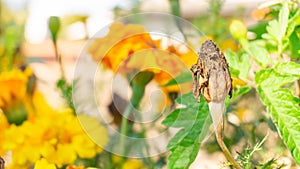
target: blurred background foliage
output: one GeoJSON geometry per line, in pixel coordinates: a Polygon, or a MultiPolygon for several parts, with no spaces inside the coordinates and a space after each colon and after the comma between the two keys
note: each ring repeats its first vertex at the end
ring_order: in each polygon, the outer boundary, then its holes
{"type": "MultiPolygon", "coordinates": [[[[72,101],[72,69],[69,65],[74,64],[74,56],[78,55],[85,42],[102,26],[107,24],[116,18],[140,12],[151,11],[153,8],[145,9],[151,1],[133,1],[125,3],[114,2],[114,6],[104,1],[102,5],[108,8],[107,17],[98,18],[102,13],[96,13],[96,17],[92,17],[86,12],[59,14],[59,18],[54,19],[59,28],[48,27],[49,16],[43,13],[36,21],[42,20],[45,28],[38,29],[32,21],[36,14],[26,8],[37,8],[33,4],[29,5],[24,1],[20,3],[22,7],[10,9],[16,2],[2,1],[0,15],[0,120],[0,155],[5,158],[7,168],[27,168],[44,169],[63,168],[74,169],[95,167],[108,169],[113,168],[135,169],[150,168],[166,168],[168,160],[168,153],[163,154],[156,157],[144,159],[131,159],[117,156],[103,150],[86,136],[76,117],[72,101]]],[[[184,1],[174,0],[162,2],[167,7],[165,12],[187,19],[207,36],[199,41],[199,45],[207,39],[213,39],[225,54],[230,67],[234,90],[234,98],[227,101],[227,115],[226,130],[224,139],[229,148],[238,152],[237,159],[241,161],[243,168],[296,168],[300,160],[298,135],[300,130],[298,125],[299,101],[300,92],[299,88],[300,36],[300,13],[298,1],[268,1],[254,8],[245,16],[247,5],[231,8],[230,13],[222,12],[226,1],[218,0],[205,1],[207,6],[198,13],[187,15],[184,11],[184,1]],[[294,135],[286,131],[289,127],[296,131],[294,135]],[[279,95],[273,91],[283,91],[279,95]],[[286,125],[290,120],[292,126],[286,125]]],[[[90,117],[78,117],[94,124],[101,133],[99,140],[105,146],[109,141],[108,131],[96,120],[90,117]]],[[[220,150],[214,138],[210,136],[201,147],[207,154],[220,154],[220,150]]],[[[165,89],[171,103],[175,105],[175,99],[179,93],[172,89],[165,89]]],[[[146,131],[138,132],[128,128],[127,135],[139,137],[145,135],[146,131]]],[[[208,165],[212,168],[213,163],[221,163],[222,159],[209,162],[209,156],[203,166],[208,165]]],[[[183,75],[176,80],[184,82],[191,81],[190,76],[183,75]]],[[[155,80],[170,81],[169,77],[161,76],[155,76],[155,80]]],[[[128,123],[123,120],[114,120],[122,131],[120,124],[128,123]]],[[[129,128],[135,125],[128,121],[129,128]]],[[[224,163],[223,168],[231,165],[224,163]]],[[[199,160],[195,155],[196,161],[201,161],[201,155],[199,160]]],[[[173,86],[171,81],[167,86],[173,86]]],[[[192,164],[191,168],[198,166],[192,164]]],[[[170,47],[168,50],[174,52],[170,47]]]]}

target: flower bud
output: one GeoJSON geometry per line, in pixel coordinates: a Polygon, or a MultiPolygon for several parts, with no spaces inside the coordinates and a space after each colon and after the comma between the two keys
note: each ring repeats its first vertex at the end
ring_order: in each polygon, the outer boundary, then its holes
{"type": "Polygon", "coordinates": [[[243,22],[239,20],[233,20],[230,24],[229,28],[230,32],[235,39],[237,39],[246,38],[247,34],[247,29],[243,22]]]}

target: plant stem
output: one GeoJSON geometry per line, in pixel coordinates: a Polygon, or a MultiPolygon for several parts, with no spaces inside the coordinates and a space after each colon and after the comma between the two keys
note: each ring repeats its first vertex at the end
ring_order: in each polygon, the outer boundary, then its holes
{"type": "Polygon", "coordinates": [[[230,152],[223,141],[223,123],[220,123],[220,125],[218,125],[216,133],[216,137],[217,141],[225,156],[228,161],[232,164],[234,168],[238,169],[242,169],[239,164],[235,161],[230,152]]]}
{"type": "Polygon", "coordinates": [[[65,77],[65,73],[64,68],[62,62],[62,58],[58,53],[58,47],[55,39],[55,42],[53,39],[54,48],[55,52],[55,56],[59,64],[60,69],[61,73],[61,78],[65,80],[66,78],[65,77]]]}
{"type": "Polygon", "coordinates": [[[228,161],[232,164],[234,168],[238,169],[242,169],[239,164],[235,161],[230,152],[223,141],[224,125],[224,121],[225,107],[224,102],[215,102],[211,101],[213,102],[209,102],[209,108],[211,116],[213,121],[213,125],[215,130],[216,139],[220,147],[228,161]]]}
{"type": "Polygon", "coordinates": [[[126,108],[123,115],[121,127],[121,132],[120,145],[121,155],[125,155],[125,138],[127,134],[128,118],[130,115],[133,109],[133,107],[130,103],[126,108]]]}

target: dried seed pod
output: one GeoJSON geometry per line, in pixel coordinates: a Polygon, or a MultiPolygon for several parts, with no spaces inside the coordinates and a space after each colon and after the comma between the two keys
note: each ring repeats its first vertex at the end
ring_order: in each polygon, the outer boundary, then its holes
{"type": "Polygon", "coordinates": [[[1,156],[0,158],[0,169],[4,169],[4,166],[5,162],[1,156]]]}
{"type": "Polygon", "coordinates": [[[197,54],[199,55],[198,60],[196,64],[192,66],[191,70],[193,74],[194,81],[193,86],[193,91],[195,98],[199,99],[201,93],[207,102],[223,102],[228,94],[231,98],[232,92],[232,82],[230,74],[226,60],[224,55],[212,40],[206,40],[201,47],[201,51],[197,54]]]}

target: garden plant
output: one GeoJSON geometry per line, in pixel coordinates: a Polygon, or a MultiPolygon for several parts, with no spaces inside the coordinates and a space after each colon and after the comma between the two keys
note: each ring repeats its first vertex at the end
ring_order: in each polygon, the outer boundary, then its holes
{"type": "MultiPolygon", "coordinates": [[[[0,55],[0,157],[0,169],[31,169],[136,169],[161,168],[176,169],[201,168],[210,158],[221,157],[205,164],[209,169],[216,165],[220,168],[266,169],[271,168],[296,168],[300,163],[300,10],[298,1],[290,0],[281,0],[267,1],[254,10],[251,17],[255,20],[254,24],[241,19],[242,9],[232,16],[220,15],[224,2],[220,0],[209,0],[209,8],[204,14],[191,18],[185,18],[181,11],[181,0],[169,0],[170,13],[142,13],[139,9],[140,2],[134,2],[131,10],[115,8],[115,21],[102,28],[92,37],[84,39],[86,43],[77,59],[74,71],[74,77],[68,78],[60,39],[66,26],[62,17],[53,16],[47,21],[51,48],[60,73],[53,88],[59,95],[63,106],[56,107],[47,102],[47,94],[40,90],[39,85],[44,83],[32,65],[43,62],[26,56],[23,52],[25,20],[17,20],[16,15],[3,6],[1,0],[0,55]]],[[[82,16],[75,16],[71,22],[87,20],[82,16]]]]}

